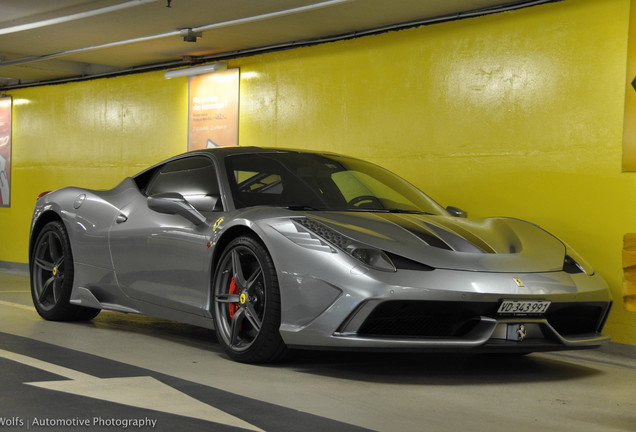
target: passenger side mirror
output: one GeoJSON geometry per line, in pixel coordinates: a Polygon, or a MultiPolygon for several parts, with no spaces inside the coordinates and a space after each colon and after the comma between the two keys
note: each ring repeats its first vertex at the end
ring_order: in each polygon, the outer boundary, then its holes
{"type": "Polygon", "coordinates": [[[450,206],[446,207],[446,209],[449,214],[454,217],[465,218],[468,216],[467,212],[460,208],[452,206],[450,206]]]}
{"type": "Polygon", "coordinates": [[[176,214],[185,218],[197,226],[203,224],[207,219],[198,211],[179,193],[161,193],[148,197],[147,202],[149,208],[154,211],[165,214],[176,214]]]}
{"type": "Polygon", "coordinates": [[[188,195],[184,197],[188,203],[189,203],[196,209],[200,212],[211,212],[222,211],[223,207],[219,196],[205,195],[188,195]]]}

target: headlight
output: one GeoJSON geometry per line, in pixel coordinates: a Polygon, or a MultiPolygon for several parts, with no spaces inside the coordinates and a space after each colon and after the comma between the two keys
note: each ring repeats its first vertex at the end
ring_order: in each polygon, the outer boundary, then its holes
{"type": "Polygon", "coordinates": [[[384,251],[357,243],[352,243],[347,246],[345,251],[355,258],[367,265],[374,268],[385,271],[396,271],[396,268],[384,251]]]}
{"type": "Polygon", "coordinates": [[[571,274],[584,273],[589,276],[591,276],[595,273],[591,265],[586,261],[564,241],[545,230],[537,225],[534,225],[561,242],[565,247],[565,255],[562,270],[567,273],[571,274]]]}
{"type": "Polygon", "coordinates": [[[571,274],[580,273],[584,273],[590,276],[594,275],[594,271],[590,264],[585,261],[578,253],[566,245],[566,255],[564,261],[563,267],[563,271],[571,274]]]}
{"type": "Polygon", "coordinates": [[[381,250],[354,240],[337,232],[325,225],[317,221],[306,218],[295,218],[294,221],[303,227],[332,245],[368,266],[378,270],[395,272],[397,269],[385,252],[381,250]]]}

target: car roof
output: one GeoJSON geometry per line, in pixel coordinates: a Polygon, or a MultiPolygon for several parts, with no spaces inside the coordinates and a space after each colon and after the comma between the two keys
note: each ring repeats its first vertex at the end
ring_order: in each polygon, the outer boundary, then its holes
{"type": "Polygon", "coordinates": [[[301,153],[314,154],[338,156],[343,156],[338,154],[329,152],[308,150],[307,149],[277,148],[253,146],[233,146],[231,147],[220,147],[195,150],[182,155],[185,155],[197,153],[212,154],[221,158],[235,154],[258,153],[301,153]]]}
{"type": "Polygon", "coordinates": [[[170,161],[196,155],[206,155],[211,156],[221,163],[225,158],[233,155],[244,154],[256,154],[279,153],[299,153],[337,157],[346,157],[346,156],[330,152],[324,152],[301,149],[280,148],[276,148],[252,146],[233,146],[229,147],[218,147],[195,150],[180,154],[163,160],[152,165],[131,177],[137,179],[149,173],[159,166],[170,161]]]}

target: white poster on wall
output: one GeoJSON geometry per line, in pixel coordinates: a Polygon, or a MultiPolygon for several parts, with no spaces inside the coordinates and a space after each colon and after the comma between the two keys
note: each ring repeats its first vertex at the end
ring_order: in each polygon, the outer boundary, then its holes
{"type": "Polygon", "coordinates": [[[239,94],[239,69],[232,69],[224,71],[189,77],[188,151],[205,148],[224,146],[238,146],[238,116],[239,94]]]}

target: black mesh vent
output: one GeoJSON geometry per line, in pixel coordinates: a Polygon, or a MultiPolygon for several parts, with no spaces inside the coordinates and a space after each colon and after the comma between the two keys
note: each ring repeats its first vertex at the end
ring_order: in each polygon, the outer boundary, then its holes
{"type": "Polygon", "coordinates": [[[351,243],[351,240],[347,237],[339,233],[319,222],[315,220],[307,218],[297,218],[293,220],[329,242],[333,244],[342,250],[346,250],[346,246],[351,243]]]}
{"type": "Polygon", "coordinates": [[[480,315],[492,315],[496,310],[497,306],[489,303],[472,303],[411,301],[389,301],[381,304],[373,311],[358,331],[358,335],[391,336],[420,337],[462,337],[477,325],[480,315]]]}
{"type": "MultiPolygon", "coordinates": [[[[404,301],[387,301],[376,307],[359,329],[357,334],[371,336],[397,336],[408,337],[445,338],[462,337],[475,327],[481,316],[496,318],[499,303],[485,302],[404,301]]],[[[552,303],[545,317],[552,326],[563,336],[599,332],[608,307],[609,303],[552,303]]]]}
{"type": "Polygon", "coordinates": [[[605,314],[608,304],[604,303],[566,304],[553,303],[548,310],[546,317],[551,326],[555,328],[560,334],[564,336],[597,332],[601,330],[599,327],[605,314]]]}

